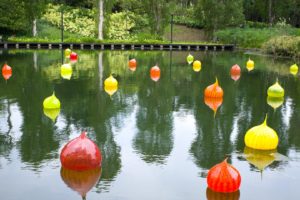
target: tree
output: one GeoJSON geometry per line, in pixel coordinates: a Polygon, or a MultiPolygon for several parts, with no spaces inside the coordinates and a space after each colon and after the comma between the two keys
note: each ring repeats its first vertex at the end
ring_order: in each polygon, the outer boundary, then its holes
{"type": "Polygon", "coordinates": [[[98,34],[98,39],[103,40],[104,26],[104,18],[105,14],[109,13],[111,10],[114,4],[114,0],[96,0],[95,4],[97,9],[97,18],[98,26],[97,24],[98,34]]]}

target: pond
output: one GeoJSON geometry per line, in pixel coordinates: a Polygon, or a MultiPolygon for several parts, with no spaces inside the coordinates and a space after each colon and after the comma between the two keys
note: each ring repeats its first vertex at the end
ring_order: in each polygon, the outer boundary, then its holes
{"type": "Polygon", "coordinates": [[[32,51],[10,50],[0,52],[1,67],[6,61],[13,68],[13,76],[6,81],[1,77],[0,86],[0,197],[7,200],[28,199],[58,200],[69,199],[82,199],[78,191],[85,193],[88,200],[105,199],[174,199],[266,199],[278,200],[287,199],[299,199],[300,170],[300,134],[299,130],[300,114],[300,79],[289,74],[289,66],[293,64],[293,60],[254,55],[246,52],[190,52],[202,62],[202,70],[196,73],[186,62],[187,52],[149,51],[77,51],[80,60],[74,65],[71,80],[63,79],[60,74],[60,66],[62,62],[62,52],[58,50],[46,50],[32,51]],[[78,136],[83,131],[87,131],[89,136],[101,149],[103,159],[100,180],[96,181],[100,171],[81,179],[76,175],[65,173],[61,168],[59,157],[62,148],[69,140],[78,136]],[[228,157],[228,161],[239,170],[242,177],[242,182],[239,192],[227,196],[207,190],[206,176],[209,169],[228,157]],[[244,137],[248,129],[262,123],[268,113],[268,123],[279,135],[279,145],[276,151],[266,154],[245,148],[244,137]],[[216,76],[224,92],[223,102],[215,112],[204,101],[203,92],[206,86],[214,83],[216,76]],[[275,82],[277,78],[285,90],[284,104],[275,109],[267,103],[267,88],[275,82]],[[54,92],[61,102],[61,109],[57,118],[52,120],[43,113],[43,100],[54,92]],[[111,96],[104,91],[103,82],[110,74],[114,75],[119,83],[118,91],[111,96]],[[240,79],[235,82],[230,75],[230,69],[233,64],[239,64],[243,70],[240,79]],[[155,82],[150,78],[149,69],[156,64],[161,68],[161,78],[155,82]],[[135,71],[128,70],[128,58],[136,58],[138,65],[135,71]],[[249,57],[255,61],[255,70],[247,72],[245,64],[249,57]]]}

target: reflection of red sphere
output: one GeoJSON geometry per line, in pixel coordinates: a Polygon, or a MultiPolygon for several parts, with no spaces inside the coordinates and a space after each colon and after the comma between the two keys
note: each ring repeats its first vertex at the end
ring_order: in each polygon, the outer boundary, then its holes
{"type": "Polygon", "coordinates": [[[98,181],[100,177],[101,173],[101,168],[99,167],[95,169],[83,171],[75,171],[67,169],[63,167],[61,169],[61,177],[67,186],[71,188],[73,190],[79,193],[82,197],[86,197],[86,195],[94,186],[98,181]]]}
{"type": "Polygon", "coordinates": [[[131,59],[130,61],[129,59],[128,65],[131,70],[134,71],[135,71],[136,67],[137,67],[137,64],[136,59],[131,59]],[[133,70],[133,69],[134,69],[134,70],[133,70]]]}
{"type": "Polygon", "coordinates": [[[240,191],[238,190],[234,192],[230,193],[227,193],[215,192],[208,188],[207,187],[206,194],[207,200],[239,200],[240,198],[240,191]]]}
{"type": "Polygon", "coordinates": [[[4,66],[2,68],[2,74],[5,80],[8,80],[12,75],[12,68],[6,64],[4,64],[4,66]]]}
{"type": "Polygon", "coordinates": [[[86,136],[86,132],[83,132],[80,136],[72,140],[65,145],[60,155],[60,159],[63,166],[64,167],[71,170],[75,170],[80,171],[92,169],[96,168],[101,166],[101,162],[102,158],[101,153],[97,145],[86,136]]]}
{"type": "Polygon", "coordinates": [[[241,71],[241,67],[240,69],[239,65],[236,64],[232,66],[231,71],[230,70],[231,75],[240,75],[241,71]]]}
{"type": "Polygon", "coordinates": [[[77,53],[73,52],[70,54],[70,60],[75,61],[79,58],[78,57],[77,53]]]}
{"type": "Polygon", "coordinates": [[[153,66],[150,71],[150,76],[153,81],[158,81],[160,78],[160,68],[157,66],[153,66]]]}
{"type": "Polygon", "coordinates": [[[238,190],[240,186],[241,182],[241,177],[239,171],[229,164],[228,165],[227,160],[226,158],[223,162],[216,165],[211,168],[208,173],[207,178],[207,183],[209,188],[214,191],[219,192],[223,192],[227,193],[230,192],[234,192],[238,190]]]}
{"type": "Polygon", "coordinates": [[[231,78],[235,81],[239,80],[241,75],[231,75],[231,78]]]}

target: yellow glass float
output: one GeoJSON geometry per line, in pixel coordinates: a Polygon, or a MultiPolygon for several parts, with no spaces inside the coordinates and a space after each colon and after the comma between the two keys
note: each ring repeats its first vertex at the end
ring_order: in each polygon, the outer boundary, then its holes
{"type": "Polygon", "coordinates": [[[261,125],[260,125],[252,127],[252,128],[247,131],[244,139],[246,146],[254,149],[265,150],[272,150],[277,148],[279,139],[277,133],[271,128],[267,125],[267,114],[264,121],[261,125]]]}
{"type": "Polygon", "coordinates": [[[60,108],[50,109],[46,109],[45,107],[43,110],[45,116],[47,116],[49,118],[54,122],[57,117],[58,116],[60,112],[60,108]]]}
{"type": "Polygon", "coordinates": [[[111,74],[104,82],[104,89],[106,92],[107,93],[111,96],[117,91],[118,87],[118,82],[111,74]]]}
{"type": "Polygon", "coordinates": [[[65,57],[69,58],[72,52],[71,49],[67,48],[67,50],[66,48],[64,52],[65,56],[65,57]]]}
{"type": "Polygon", "coordinates": [[[197,60],[193,62],[193,69],[195,72],[199,72],[201,69],[201,62],[198,60],[197,60]]]}
{"type": "Polygon", "coordinates": [[[283,104],[284,100],[284,99],[283,97],[275,98],[277,97],[272,97],[268,96],[267,99],[267,104],[273,108],[275,109],[273,110],[275,110],[283,104]]]}
{"type": "Polygon", "coordinates": [[[246,67],[248,71],[252,71],[254,68],[254,61],[249,58],[249,59],[246,64],[246,67]]]}
{"type": "Polygon", "coordinates": [[[292,64],[294,65],[290,66],[290,73],[295,76],[296,76],[298,72],[298,68],[297,64],[292,64]]]}
{"type": "Polygon", "coordinates": [[[60,107],[60,102],[58,98],[56,97],[54,91],[53,94],[45,99],[43,102],[43,107],[46,109],[59,109],[60,107]]]}
{"type": "Polygon", "coordinates": [[[284,97],[284,90],[280,85],[278,82],[278,81],[277,79],[276,83],[269,87],[267,92],[268,96],[277,98],[282,97],[284,97]]]}
{"type": "Polygon", "coordinates": [[[61,76],[62,78],[70,80],[72,75],[72,66],[69,64],[63,64],[61,67],[61,76]]]}
{"type": "Polygon", "coordinates": [[[189,64],[193,63],[194,59],[194,57],[190,54],[189,54],[186,59],[187,59],[188,64],[189,64]]]}
{"type": "Polygon", "coordinates": [[[260,150],[254,149],[247,147],[245,147],[244,151],[244,155],[247,161],[253,165],[261,171],[262,171],[276,160],[276,156],[277,152],[275,149],[271,150],[260,150]]]}

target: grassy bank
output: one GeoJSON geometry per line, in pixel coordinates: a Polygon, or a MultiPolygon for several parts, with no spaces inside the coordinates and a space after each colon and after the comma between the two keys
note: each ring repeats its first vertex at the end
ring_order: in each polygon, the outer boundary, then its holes
{"type": "Polygon", "coordinates": [[[263,47],[262,45],[263,50],[267,53],[273,54],[279,56],[287,56],[300,58],[300,36],[278,36],[280,37],[275,37],[264,43],[263,47]]]}

